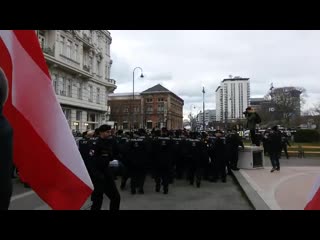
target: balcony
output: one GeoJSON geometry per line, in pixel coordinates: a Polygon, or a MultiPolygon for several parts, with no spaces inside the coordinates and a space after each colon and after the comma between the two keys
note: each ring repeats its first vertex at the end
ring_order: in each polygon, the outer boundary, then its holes
{"type": "Polygon", "coordinates": [[[112,79],[106,79],[106,80],[108,83],[116,85],[116,81],[112,79]]]}
{"type": "Polygon", "coordinates": [[[90,66],[88,65],[83,65],[83,70],[89,72],[90,74],[90,66]]]}
{"type": "Polygon", "coordinates": [[[45,53],[54,57],[55,48],[54,44],[53,47],[44,46],[42,49],[44,53],[45,53]]]}

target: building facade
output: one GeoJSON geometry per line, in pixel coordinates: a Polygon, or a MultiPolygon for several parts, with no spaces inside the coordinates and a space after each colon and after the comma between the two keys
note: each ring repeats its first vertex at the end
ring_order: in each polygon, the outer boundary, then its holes
{"type": "Polygon", "coordinates": [[[230,120],[244,119],[245,118],[243,114],[244,110],[249,106],[250,92],[250,85],[249,78],[234,77],[230,77],[222,81],[220,86],[216,90],[216,108],[217,112],[216,116],[216,120],[222,122],[226,122],[230,120]]]}
{"type": "Polygon", "coordinates": [[[116,88],[116,81],[110,78],[110,71],[112,63],[110,56],[110,47],[112,40],[110,33],[105,30],[36,30],[37,35],[47,63],[51,77],[54,90],[70,127],[73,131],[82,132],[89,129],[94,129],[105,122],[108,109],[107,105],[108,99],[108,94],[113,92],[116,88]]]}
{"type": "Polygon", "coordinates": [[[183,109],[184,101],[178,96],[162,86],[159,84],[140,93],[135,93],[134,100],[132,93],[127,93],[109,94],[109,105],[111,110],[110,121],[114,121],[118,129],[126,129],[124,130],[142,128],[148,129],[166,127],[169,129],[179,129],[183,128],[183,109]]]}
{"type": "MultiPolygon", "coordinates": [[[[207,126],[210,121],[211,123],[216,121],[216,110],[205,110],[205,115],[204,113],[205,117],[205,123],[207,126]]],[[[200,110],[200,112],[197,116],[197,120],[201,125],[203,122],[203,114],[200,110]]]]}

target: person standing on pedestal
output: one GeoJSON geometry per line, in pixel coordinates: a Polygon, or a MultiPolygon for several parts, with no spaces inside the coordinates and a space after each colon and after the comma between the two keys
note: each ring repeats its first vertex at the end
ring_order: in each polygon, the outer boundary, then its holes
{"type": "Polygon", "coordinates": [[[247,120],[247,129],[251,130],[250,131],[250,135],[252,143],[253,144],[257,146],[259,145],[256,136],[256,124],[257,124],[261,123],[261,119],[259,115],[257,114],[253,108],[249,107],[247,107],[245,112],[243,112],[247,120]]]}

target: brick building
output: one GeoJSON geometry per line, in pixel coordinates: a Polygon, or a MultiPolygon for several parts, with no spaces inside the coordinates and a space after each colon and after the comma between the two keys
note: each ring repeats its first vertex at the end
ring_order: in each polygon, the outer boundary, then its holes
{"type": "Polygon", "coordinates": [[[135,93],[134,102],[132,93],[125,93],[111,94],[109,95],[110,117],[110,121],[114,121],[117,129],[145,128],[147,129],[167,127],[169,129],[183,129],[183,109],[184,101],[175,94],[159,84],[140,93],[135,93]]]}

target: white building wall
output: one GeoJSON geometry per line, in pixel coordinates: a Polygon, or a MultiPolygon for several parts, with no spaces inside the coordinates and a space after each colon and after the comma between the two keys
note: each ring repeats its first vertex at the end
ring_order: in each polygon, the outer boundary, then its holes
{"type": "Polygon", "coordinates": [[[227,120],[240,119],[244,119],[244,115],[241,113],[249,106],[250,90],[250,84],[249,80],[246,80],[234,78],[235,79],[226,80],[222,81],[220,88],[216,93],[216,121],[225,121],[226,117],[227,120]]]}
{"type": "Polygon", "coordinates": [[[116,87],[115,81],[110,78],[110,72],[112,61],[110,58],[110,45],[112,40],[109,32],[105,30],[36,30],[37,34],[47,62],[55,90],[57,98],[63,109],[70,109],[71,113],[68,121],[72,130],[78,129],[81,132],[86,130],[89,123],[87,120],[88,113],[96,113],[98,121],[95,126],[90,125],[91,128],[96,127],[106,121],[105,117],[107,110],[107,94],[112,93],[116,87]],[[89,101],[90,92],[88,87],[92,85],[93,93],[93,100],[89,101]],[[82,111],[80,121],[76,119],[76,111],[82,111]],[[78,89],[82,84],[81,98],[78,97],[78,89]],[[100,89],[99,101],[97,103],[97,89],[100,89]],[[67,81],[70,81],[70,88],[67,87],[67,81]]]}

